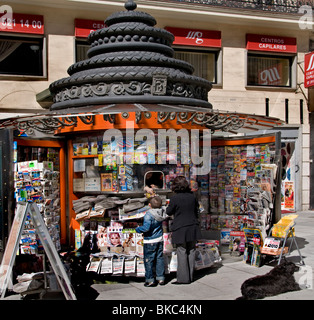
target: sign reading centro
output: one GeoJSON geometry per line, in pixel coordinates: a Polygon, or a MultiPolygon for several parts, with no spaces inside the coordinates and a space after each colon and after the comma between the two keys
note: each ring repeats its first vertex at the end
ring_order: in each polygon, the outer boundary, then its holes
{"type": "Polygon", "coordinates": [[[75,19],[75,36],[84,38],[88,37],[89,34],[94,31],[105,27],[105,25],[104,21],[98,20],[79,19],[75,19]]]}
{"type": "Polygon", "coordinates": [[[286,53],[297,53],[297,45],[296,38],[288,37],[277,36],[273,36],[254,34],[246,34],[246,50],[263,51],[279,52],[286,53]]]}

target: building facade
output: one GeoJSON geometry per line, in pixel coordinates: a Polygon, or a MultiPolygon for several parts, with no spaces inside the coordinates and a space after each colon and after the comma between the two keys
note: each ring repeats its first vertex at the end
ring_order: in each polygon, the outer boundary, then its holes
{"type": "MultiPolygon", "coordinates": [[[[304,55],[310,51],[313,24],[309,16],[310,2],[294,1],[147,1],[137,0],[137,10],[148,12],[156,18],[158,27],[167,29],[175,35],[174,46],[177,58],[193,63],[196,74],[214,83],[208,98],[214,109],[228,112],[249,113],[279,118],[285,122],[284,126],[274,130],[281,131],[283,162],[283,182],[293,182],[295,196],[293,205],[287,209],[283,202],[282,210],[306,210],[311,207],[310,184],[310,102],[308,98],[308,89],[304,88],[304,55]]],[[[49,106],[49,96],[48,87],[54,81],[67,76],[67,70],[74,62],[85,59],[88,46],[87,37],[91,30],[102,28],[104,19],[114,12],[123,10],[124,0],[114,1],[75,0],[39,1],[8,1],[1,6],[0,43],[0,110],[2,118],[6,118],[8,113],[13,115],[39,111],[49,106]]],[[[259,131],[254,134],[262,134],[267,132],[266,126],[264,131],[259,131]]]]}

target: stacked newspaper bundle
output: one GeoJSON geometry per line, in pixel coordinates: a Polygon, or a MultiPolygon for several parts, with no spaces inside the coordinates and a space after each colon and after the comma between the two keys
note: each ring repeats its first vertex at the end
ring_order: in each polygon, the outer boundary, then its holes
{"type": "Polygon", "coordinates": [[[144,205],[147,200],[147,197],[137,198],[133,198],[121,199],[118,197],[108,197],[105,195],[98,195],[97,197],[91,196],[86,196],[81,198],[77,200],[73,200],[73,209],[76,214],[76,220],[81,220],[86,218],[95,217],[103,217],[106,209],[111,209],[116,207],[120,207],[121,211],[121,215],[127,215],[132,213],[136,214],[140,212],[145,212],[140,216],[142,217],[149,207],[144,205]]]}
{"type": "Polygon", "coordinates": [[[99,216],[103,216],[106,209],[110,209],[115,207],[118,205],[114,202],[118,200],[118,198],[116,197],[108,197],[105,195],[99,195],[96,197],[90,196],[86,196],[81,198],[77,200],[73,200],[73,209],[76,213],[76,220],[81,220],[85,218],[95,216],[93,217],[99,216]]]}

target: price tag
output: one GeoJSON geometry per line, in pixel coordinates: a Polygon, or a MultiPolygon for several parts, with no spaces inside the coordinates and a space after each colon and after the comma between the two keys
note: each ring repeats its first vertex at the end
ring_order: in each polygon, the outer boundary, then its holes
{"type": "Polygon", "coordinates": [[[273,237],[268,237],[267,239],[266,237],[263,248],[272,249],[276,250],[280,248],[280,239],[272,238],[273,237]]]}

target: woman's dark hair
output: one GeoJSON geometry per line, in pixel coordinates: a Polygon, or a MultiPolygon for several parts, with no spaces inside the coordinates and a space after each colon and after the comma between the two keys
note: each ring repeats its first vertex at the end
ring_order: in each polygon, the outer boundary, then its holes
{"type": "Polygon", "coordinates": [[[191,192],[191,190],[188,182],[184,176],[177,176],[173,181],[171,188],[173,192],[178,193],[186,193],[191,192]]]}

